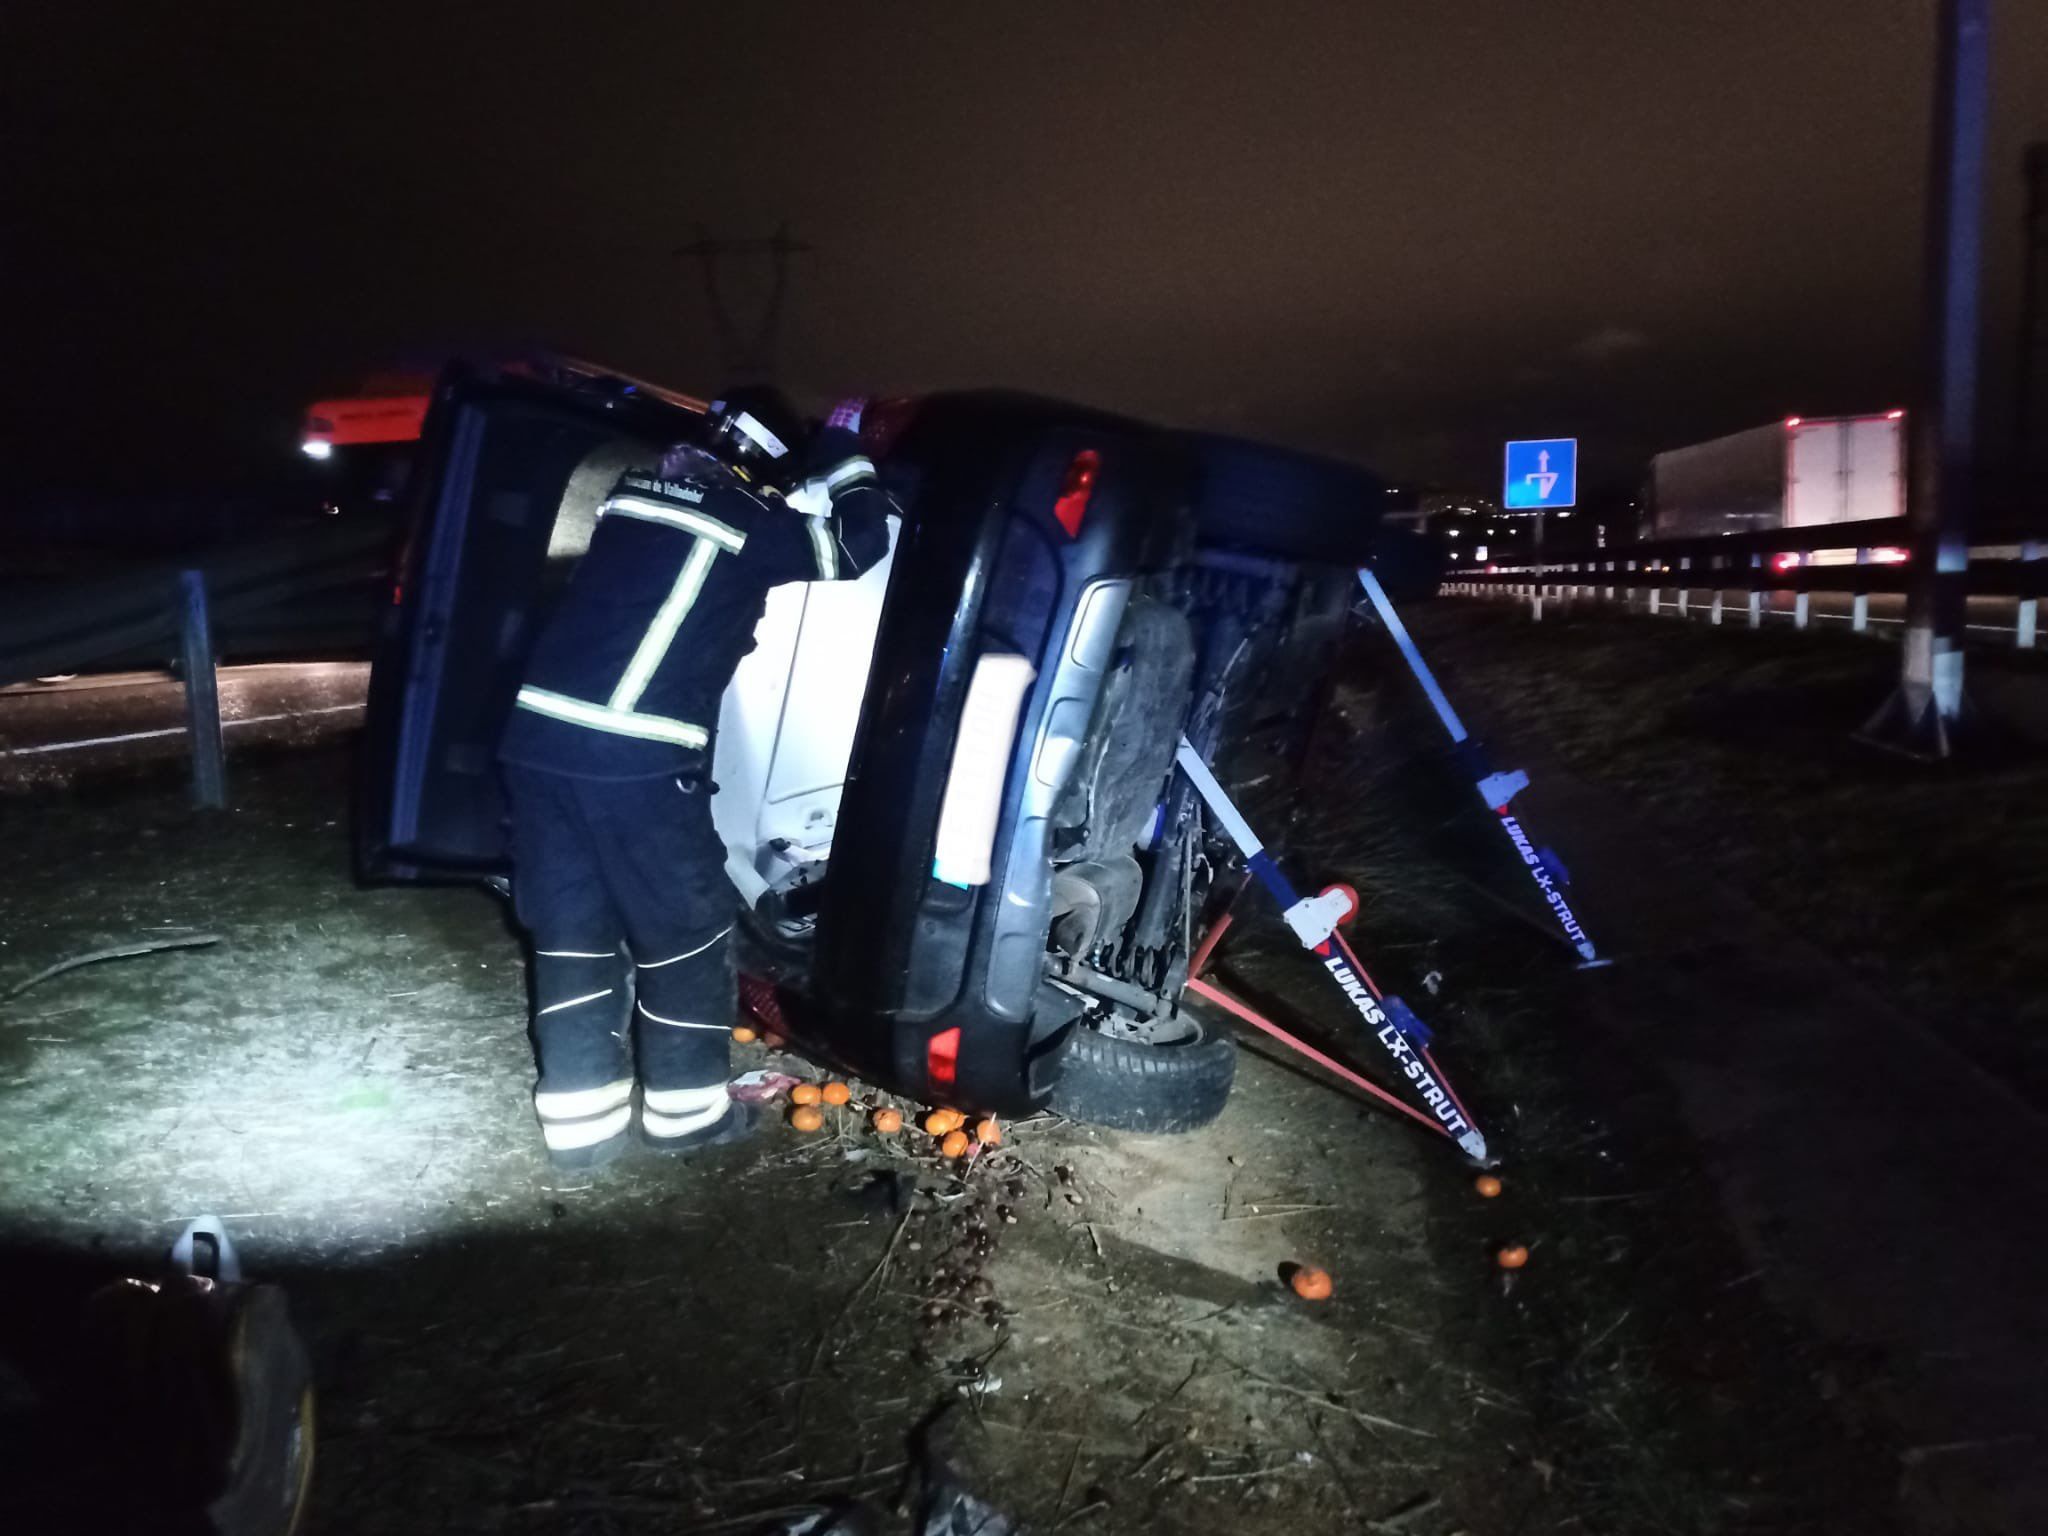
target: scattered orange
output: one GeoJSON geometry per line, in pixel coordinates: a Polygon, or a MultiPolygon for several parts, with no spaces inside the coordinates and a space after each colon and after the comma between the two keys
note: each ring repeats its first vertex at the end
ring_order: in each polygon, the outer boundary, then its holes
{"type": "Polygon", "coordinates": [[[790,1089],[789,1097],[793,1104],[801,1106],[815,1105],[820,1101],[821,1093],[819,1087],[813,1084],[804,1084],[800,1083],[790,1089]]]}
{"type": "Polygon", "coordinates": [[[793,1110],[790,1117],[790,1123],[793,1128],[801,1132],[814,1132],[822,1128],[824,1122],[821,1110],[807,1105],[793,1110]]]}
{"type": "Polygon", "coordinates": [[[752,1028],[745,1026],[735,1026],[731,1032],[731,1036],[734,1041],[741,1044],[753,1043],[758,1037],[757,1032],[752,1028]]]}
{"type": "Polygon", "coordinates": [[[1333,1282],[1328,1272],[1318,1267],[1305,1265],[1296,1268],[1290,1278],[1290,1285],[1296,1294],[1306,1300],[1318,1301],[1329,1298],[1333,1291],[1333,1282]]]}
{"type": "Polygon", "coordinates": [[[849,1086],[844,1082],[832,1081],[823,1085],[822,1096],[824,1102],[834,1105],[843,1105],[849,1102],[851,1095],[849,1086]]]}
{"type": "Polygon", "coordinates": [[[999,1122],[992,1116],[978,1122],[974,1129],[975,1138],[984,1145],[999,1145],[1003,1139],[999,1122]]]}
{"type": "Polygon", "coordinates": [[[1502,1194],[1503,1186],[1499,1178],[1490,1174],[1482,1174],[1475,1179],[1474,1187],[1481,1197],[1491,1199],[1502,1194]]]}
{"type": "Polygon", "coordinates": [[[903,1122],[901,1113],[894,1108],[884,1108],[876,1111],[872,1118],[873,1128],[880,1134],[894,1134],[900,1131],[903,1122]]]}
{"type": "Polygon", "coordinates": [[[970,1139],[965,1131],[956,1128],[946,1133],[941,1143],[940,1151],[943,1156],[949,1158],[959,1158],[967,1152],[970,1145],[970,1139]]]}
{"type": "Polygon", "coordinates": [[[942,1136],[961,1127],[964,1123],[965,1117],[960,1112],[949,1109],[938,1109],[929,1113],[924,1121],[924,1130],[935,1136],[942,1136]]]}
{"type": "Polygon", "coordinates": [[[1516,1245],[1501,1248],[1496,1255],[1496,1262],[1500,1268],[1510,1270],[1518,1269],[1525,1266],[1529,1258],[1529,1251],[1525,1246],[1516,1245]]]}

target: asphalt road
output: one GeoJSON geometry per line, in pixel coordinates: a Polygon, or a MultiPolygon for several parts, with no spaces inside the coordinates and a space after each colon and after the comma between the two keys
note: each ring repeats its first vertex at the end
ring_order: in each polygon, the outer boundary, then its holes
{"type": "MultiPolygon", "coordinates": [[[[68,680],[0,687],[0,789],[16,789],[182,758],[187,751],[183,684],[165,671],[83,675],[68,680]]],[[[249,747],[305,744],[353,730],[361,723],[369,667],[361,662],[308,662],[225,667],[218,672],[221,715],[229,759],[249,747]]]]}

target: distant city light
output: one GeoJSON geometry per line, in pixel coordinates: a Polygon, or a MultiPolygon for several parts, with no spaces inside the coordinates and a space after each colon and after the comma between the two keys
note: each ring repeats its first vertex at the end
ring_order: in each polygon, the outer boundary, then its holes
{"type": "Polygon", "coordinates": [[[1452,528],[1447,531],[1447,536],[1452,539],[1459,537],[1460,529],[1452,528]]]}
{"type": "Polygon", "coordinates": [[[1795,428],[1801,425],[1803,418],[1799,416],[1790,416],[1785,419],[1785,426],[1788,428],[1795,428]]]}
{"type": "Polygon", "coordinates": [[[1894,409],[1887,412],[1885,419],[1890,420],[1898,420],[1902,419],[1905,413],[1902,409],[1894,409]]]}
{"type": "Polygon", "coordinates": [[[326,460],[332,457],[333,451],[333,442],[323,439],[306,439],[301,443],[302,453],[315,460],[326,460]]]}

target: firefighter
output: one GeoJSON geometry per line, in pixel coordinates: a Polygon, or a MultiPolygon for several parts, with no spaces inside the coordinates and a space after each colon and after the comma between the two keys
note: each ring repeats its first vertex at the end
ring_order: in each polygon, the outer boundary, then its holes
{"type": "Polygon", "coordinates": [[[886,497],[859,445],[861,402],[842,402],[815,435],[774,391],[742,389],[711,407],[706,448],[672,448],[656,472],[623,474],[603,505],[589,546],[534,648],[499,750],[511,819],[514,909],[532,944],[532,1032],[540,1072],[534,1102],[550,1160],[565,1169],[602,1166],[623,1151],[637,1096],[642,1141],[679,1153],[736,1139],[752,1125],[752,1111],[727,1096],[728,1046],[737,1005],[729,941],[737,901],[711,815],[713,738],[723,693],[752,640],[770,588],[785,583],[855,578],[887,552],[886,497]]]}

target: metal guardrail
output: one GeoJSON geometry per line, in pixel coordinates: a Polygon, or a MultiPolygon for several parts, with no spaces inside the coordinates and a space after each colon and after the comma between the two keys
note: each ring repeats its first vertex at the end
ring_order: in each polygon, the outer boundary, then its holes
{"type": "Polygon", "coordinates": [[[193,795],[198,806],[220,808],[226,795],[216,669],[222,657],[369,649],[389,579],[391,534],[381,527],[344,527],[312,530],[187,560],[137,567],[84,581],[55,584],[10,604],[0,619],[0,685],[54,674],[176,661],[183,680],[194,772],[193,795]]]}
{"type": "Polygon", "coordinates": [[[214,636],[224,651],[244,654],[321,637],[368,645],[391,565],[391,531],[367,524],[314,529],[188,558],[151,563],[80,581],[53,582],[29,595],[16,595],[0,614],[0,684],[27,681],[43,675],[135,664],[162,664],[178,653],[183,633],[184,571],[199,570],[207,588],[214,636]]]}
{"type": "MultiPolygon", "coordinates": [[[[1635,593],[1646,593],[1648,613],[1662,613],[1669,593],[1676,616],[1687,617],[1703,608],[1712,624],[1723,623],[1729,593],[1741,594],[1748,627],[1761,628],[1771,593],[1792,593],[1792,622],[1801,629],[1812,624],[1812,594],[1850,594],[1849,627],[1860,633],[1870,630],[1870,596],[1908,592],[1916,569],[1903,519],[1885,518],[1803,528],[1772,529],[1743,534],[1646,541],[1538,563],[1454,569],[1447,572],[1438,590],[1453,595],[1505,595],[1530,601],[1534,617],[1540,618],[1544,601],[1591,598],[1634,605],[1635,593]]],[[[2013,635],[2019,649],[2038,645],[2040,598],[2048,592],[2048,542],[2039,533],[1994,533],[1973,538],[1963,579],[1969,597],[2010,599],[2014,605],[2013,635]]]]}

